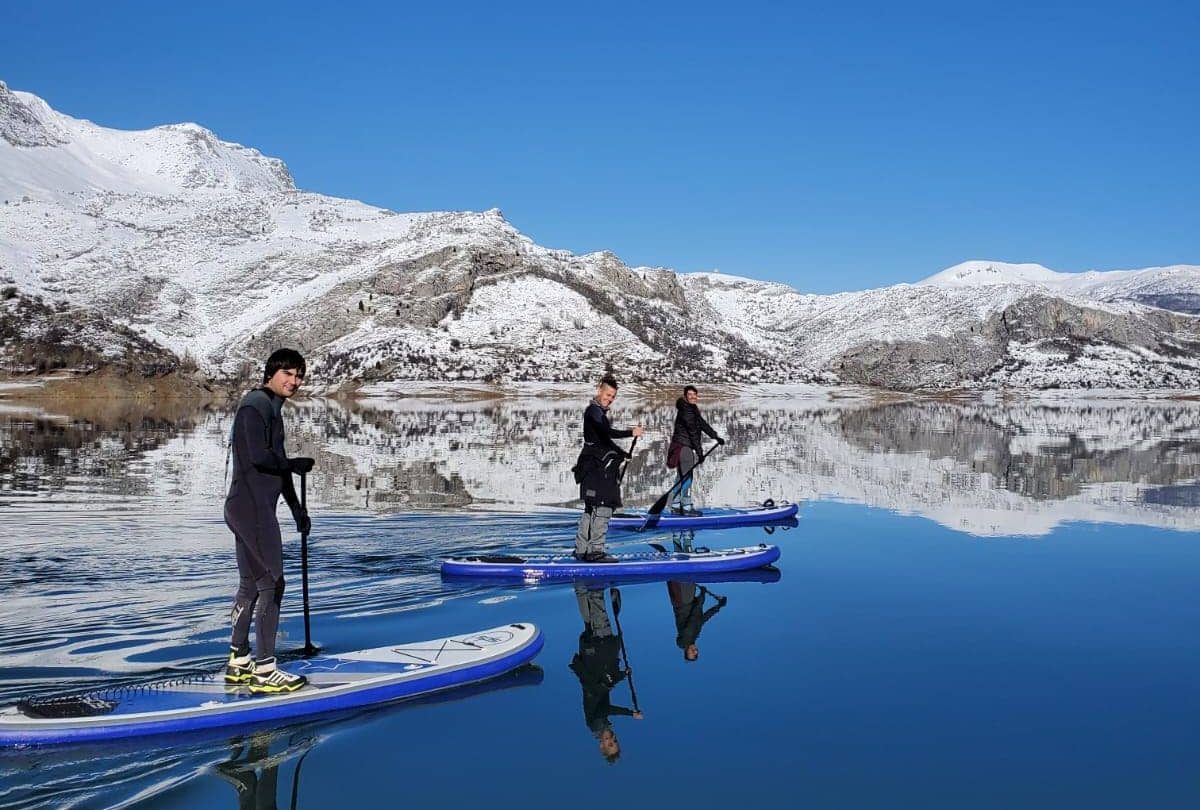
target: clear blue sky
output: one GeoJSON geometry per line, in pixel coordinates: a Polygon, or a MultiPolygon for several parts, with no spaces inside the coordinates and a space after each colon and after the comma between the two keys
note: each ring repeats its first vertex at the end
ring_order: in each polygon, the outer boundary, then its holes
{"type": "Polygon", "coordinates": [[[914,281],[967,258],[1036,262],[1064,271],[1200,262],[1200,2],[1076,3],[796,3],[425,3],[415,10],[402,3],[203,3],[187,4],[40,2],[9,0],[0,23],[0,80],[39,95],[62,112],[123,129],[190,120],[287,162],[300,187],[404,211],[501,209],[513,224],[542,245],[582,252],[609,248],[630,264],[666,265],[682,271],[709,269],[786,282],[804,291],[827,292],[914,281]]]}

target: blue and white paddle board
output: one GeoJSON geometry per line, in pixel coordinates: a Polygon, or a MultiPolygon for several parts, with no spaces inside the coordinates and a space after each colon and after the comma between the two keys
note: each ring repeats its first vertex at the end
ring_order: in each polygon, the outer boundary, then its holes
{"type": "Polygon", "coordinates": [[[441,571],[446,576],[520,579],[535,581],[548,578],[606,578],[635,576],[658,577],[737,571],[757,568],[771,564],[779,558],[781,552],[777,546],[763,544],[751,547],[685,552],[639,552],[615,554],[615,562],[602,563],[581,561],[572,555],[549,556],[479,555],[445,558],[441,564],[441,571]]]}
{"type": "Polygon", "coordinates": [[[529,662],[543,648],[543,635],[534,625],[521,622],[459,636],[310,658],[285,664],[286,670],[309,677],[309,683],[295,692],[276,695],[251,695],[245,687],[225,685],[222,673],[196,675],[144,684],[130,684],[57,698],[34,698],[0,711],[0,746],[43,745],[90,742],[245,725],[283,724],[297,718],[416,697],[486,680],[529,662]]]}
{"type": "MultiPolygon", "coordinates": [[[[767,502],[771,504],[748,507],[728,507],[706,508],[700,516],[677,515],[668,508],[661,515],[653,528],[680,529],[720,528],[783,522],[794,517],[798,511],[798,504],[767,502]]],[[[623,510],[614,514],[609,523],[609,529],[639,530],[646,526],[648,515],[643,512],[632,512],[623,510]]]]}

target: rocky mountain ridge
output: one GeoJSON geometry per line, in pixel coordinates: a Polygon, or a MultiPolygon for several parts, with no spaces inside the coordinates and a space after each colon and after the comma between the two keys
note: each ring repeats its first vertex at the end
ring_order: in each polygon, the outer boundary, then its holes
{"type": "Polygon", "coordinates": [[[40,370],[30,359],[46,331],[16,311],[76,311],[86,328],[54,332],[66,355],[121,359],[141,373],[159,373],[163,364],[130,362],[152,347],[180,367],[193,363],[213,379],[245,379],[277,345],[295,345],[308,355],[313,379],[329,387],[402,380],[586,381],[610,367],[625,379],[860,384],[896,389],[1101,387],[1200,388],[1200,266],[1059,275],[1040,266],[977,262],[957,266],[917,284],[832,295],[803,294],[789,287],[713,273],[680,274],[666,268],[628,267],[610,252],[579,255],[538,245],[507,222],[499,211],[403,214],[297,189],[283,162],[221,139],[194,123],[131,132],[109,129],[56,112],[40,98],[0,86],[0,288],[9,303],[0,354],[0,367],[16,375],[40,370]]]}

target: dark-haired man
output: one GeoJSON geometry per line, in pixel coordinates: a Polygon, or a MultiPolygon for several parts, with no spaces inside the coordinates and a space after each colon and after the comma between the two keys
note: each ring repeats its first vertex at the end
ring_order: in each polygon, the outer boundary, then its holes
{"type": "Polygon", "coordinates": [[[620,486],[620,472],[623,461],[632,455],[616,445],[614,439],[643,436],[643,429],[639,424],[628,430],[614,429],[609,420],[608,411],[617,394],[618,383],[612,376],[604,376],[583,416],[583,433],[584,445],[574,470],[585,509],[577,528],[575,555],[578,559],[589,562],[614,562],[615,558],[606,553],[605,547],[607,529],[614,509],[621,507],[620,486]]]}
{"type": "Polygon", "coordinates": [[[702,452],[702,433],[716,440],[721,446],[726,442],[703,418],[698,407],[699,395],[694,385],[686,385],[683,396],[676,401],[677,410],[671,442],[668,451],[668,467],[676,467],[679,477],[673,498],[675,514],[697,516],[702,514],[694,508],[691,490],[695,475],[688,476],[695,466],[702,452]]]}
{"type": "Polygon", "coordinates": [[[239,575],[239,586],[231,614],[232,632],[230,656],[225,671],[225,683],[246,685],[253,694],[270,694],[295,691],[307,683],[304,677],[288,673],[276,667],[275,644],[284,585],[281,534],[275,512],[280,494],[284,497],[302,534],[310,529],[309,517],[297,498],[291,474],[306,474],[313,468],[313,458],[288,458],[284,446],[284,426],[281,414],[282,404],[296,393],[304,378],[307,367],[302,356],[293,349],[278,349],[267,359],[262,386],[245,395],[236,412],[231,441],[233,474],[224,509],[225,521],[234,534],[239,575]],[[249,632],[252,615],[255,623],[257,658],[250,657],[249,632]]]}

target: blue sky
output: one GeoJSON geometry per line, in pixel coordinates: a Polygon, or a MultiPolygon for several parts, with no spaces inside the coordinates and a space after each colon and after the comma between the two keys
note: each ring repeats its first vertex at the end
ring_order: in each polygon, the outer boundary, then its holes
{"type": "Polygon", "coordinates": [[[710,269],[788,283],[804,291],[831,292],[915,281],[965,259],[1035,261],[1064,272],[1200,262],[1200,3],[1091,3],[848,3],[837,4],[731,3],[459,3],[413,9],[394,3],[179,4],[7,2],[0,32],[0,80],[39,95],[64,113],[123,129],[190,120],[286,161],[302,188],[404,211],[501,209],[513,224],[542,245],[582,252],[609,248],[630,264],[664,265],[683,271],[710,269]]]}

